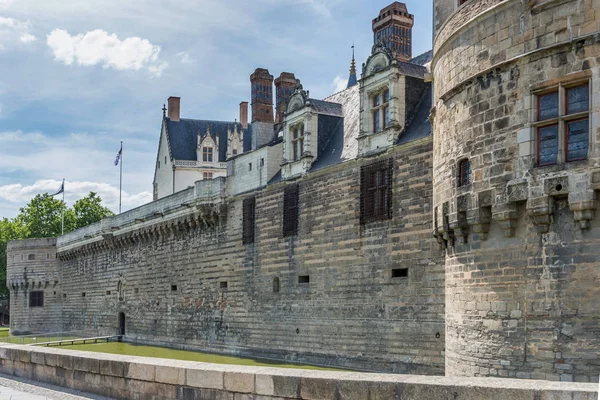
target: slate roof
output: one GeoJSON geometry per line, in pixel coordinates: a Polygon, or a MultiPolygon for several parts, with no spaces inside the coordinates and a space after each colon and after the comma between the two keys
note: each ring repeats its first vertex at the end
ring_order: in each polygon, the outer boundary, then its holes
{"type": "Polygon", "coordinates": [[[424,66],[432,61],[433,53],[432,49],[426,52],[418,56],[417,56],[410,60],[410,63],[424,66]]]}
{"type": "Polygon", "coordinates": [[[308,99],[308,100],[317,113],[322,114],[331,115],[341,117],[343,114],[342,109],[342,105],[338,103],[331,102],[323,100],[312,99],[308,99]]]}
{"type": "Polygon", "coordinates": [[[241,130],[241,124],[233,122],[186,119],[182,119],[178,122],[172,121],[166,116],[166,123],[171,152],[174,159],[178,160],[197,161],[197,136],[200,131],[202,137],[206,136],[208,126],[210,126],[210,131],[213,137],[219,137],[219,162],[226,162],[228,138],[227,133],[229,129],[233,129],[235,124],[241,130]]]}
{"type": "Polygon", "coordinates": [[[322,135],[327,137],[327,141],[320,148],[318,158],[311,167],[311,171],[340,163],[347,160],[356,158],[358,150],[358,139],[360,123],[359,118],[360,107],[359,86],[357,85],[337,93],[324,100],[341,104],[343,118],[336,118],[334,117],[324,118],[320,115],[319,124],[319,139],[322,135]]]}
{"type": "Polygon", "coordinates": [[[404,132],[399,137],[395,144],[403,144],[426,137],[431,136],[432,132],[432,129],[429,117],[432,106],[432,88],[430,83],[429,87],[426,91],[411,123],[404,132]]]}
{"type": "Polygon", "coordinates": [[[398,67],[401,73],[404,75],[415,77],[423,79],[426,72],[427,72],[427,68],[423,66],[408,62],[398,61],[398,67]]]}

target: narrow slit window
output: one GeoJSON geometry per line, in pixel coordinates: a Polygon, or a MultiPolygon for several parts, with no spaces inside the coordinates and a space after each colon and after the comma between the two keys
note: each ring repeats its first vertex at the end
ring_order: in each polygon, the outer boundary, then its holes
{"type": "Polygon", "coordinates": [[[242,234],[243,238],[243,244],[247,244],[254,243],[255,237],[255,213],[256,201],[255,197],[244,199],[243,204],[243,230],[242,234]]]}
{"type": "Polygon", "coordinates": [[[299,208],[299,186],[296,184],[288,186],[284,189],[283,216],[283,235],[284,237],[296,235],[298,230],[299,208]]]}
{"type": "Polygon", "coordinates": [[[464,159],[459,162],[459,167],[458,186],[460,187],[469,185],[471,182],[471,165],[469,159],[464,159]]]}

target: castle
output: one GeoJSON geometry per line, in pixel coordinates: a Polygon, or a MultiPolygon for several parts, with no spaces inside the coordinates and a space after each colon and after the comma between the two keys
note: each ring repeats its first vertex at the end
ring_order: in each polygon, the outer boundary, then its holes
{"type": "Polygon", "coordinates": [[[600,3],[589,0],[434,0],[434,44],[430,70],[428,54],[412,59],[412,16],[403,3],[394,2],[373,20],[374,46],[357,80],[353,59],[348,89],[322,100],[313,99],[292,73],[282,73],[276,81],[276,104],[273,108],[273,76],[263,68],[251,75],[252,119],[248,124],[248,103],[240,104],[240,121],[220,122],[181,119],[179,98],[171,98],[164,113],[154,183],[156,201],[60,237],[9,242],[7,284],[11,292],[12,332],[77,331],[125,334],[126,340],[372,371],[469,376],[494,376],[570,381],[597,381],[600,370],[600,288],[597,284],[600,232],[595,193],[600,189],[599,101],[600,3]]]}

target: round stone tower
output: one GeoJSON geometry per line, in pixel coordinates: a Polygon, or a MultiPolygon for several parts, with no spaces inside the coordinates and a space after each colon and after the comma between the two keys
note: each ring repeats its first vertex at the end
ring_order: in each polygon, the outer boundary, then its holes
{"type": "Polygon", "coordinates": [[[434,0],[434,55],[432,66],[435,96],[432,114],[434,137],[434,234],[446,251],[446,375],[495,376],[572,381],[597,381],[600,368],[600,214],[597,210],[596,191],[600,189],[600,18],[600,2],[589,0],[434,0]]]}

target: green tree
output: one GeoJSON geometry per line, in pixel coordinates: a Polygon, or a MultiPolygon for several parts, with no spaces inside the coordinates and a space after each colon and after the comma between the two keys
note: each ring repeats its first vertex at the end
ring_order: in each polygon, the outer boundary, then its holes
{"type": "Polygon", "coordinates": [[[8,295],[8,291],[5,286],[7,266],[6,249],[7,251],[7,241],[30,238],[56,237],[61,235],[62,227],[62,214],[64,210],[64,233],[80,228],[99,221],[103,218],[114,215],[112,211],[102,205],[102,199],[94,192],[90,192],[88,196],[78,200],[74,203],[73,208],[67,208],[64,202],[46,194],[35,196],[26,206],[21,208],[18,216],[13,219],[0,219],[0,298],[8,295]]]}
{"type": "Polygon", "coordinates": [[[61,235],[62,231],[62,213],[64,210],[65,225],[64,230],[65,234],[73,229],[76,223],[73,211],[67,209],[64,202],[46,194],[42,195],[38,194],[24,207],[20,208],[20,213],[15,220],[26,228],[28,238],[35,238],[56,237],[61,235]]]}
{"type": "Polygon", "coordinates": [[[102,205],[102,199],[94,192],[90,192],[88,196],[78,200],[74,203],[73,208],[75,219],[75,229],[81,228],[99,221],[106,217],[114,215],[112,211],[102,205]]]}
{"type": "Polygon", "coordinates": [[[16,240],[26,238],[26,231],[24,226],[16,221],[4,218],[0,220],[0,298],[6,298],[8,295],[8,289],[4,283],[6,282],[7,260],[7,242],[10,240],[16,240]]]}

